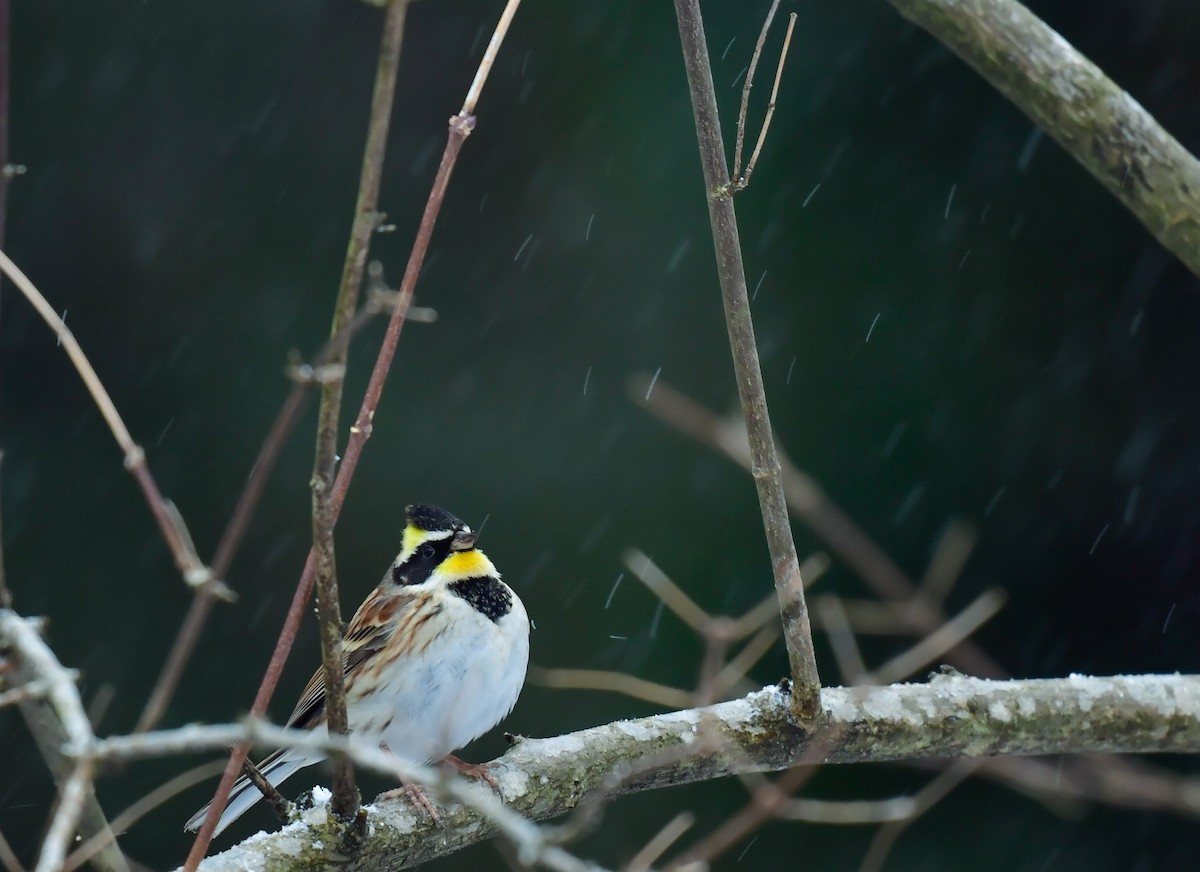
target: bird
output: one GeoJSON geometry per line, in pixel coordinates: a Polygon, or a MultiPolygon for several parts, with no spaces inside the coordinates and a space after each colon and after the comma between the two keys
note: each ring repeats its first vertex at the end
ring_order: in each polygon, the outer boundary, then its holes
{"type": "MultiPolygon", "coordinates": [[[[343,632],[343,652],[347,712],[350,732],[378,742],[381,748],[412,762],[426,764],[444,760],[495,785],[482,767],[464,763],[451,753],[493,728],[513,710],[524,683],[528,663],[530,622],[524,605],[483,552],[475,547],[477,532],[446,510],[431,505],[409,505],[401,550],[377,587],[370,592],[343,632]]],[[[322,669],[315,671],[287,722],[288,727],[326,732],[325,689],[322,669]]],[[[302,768],[326,759],[321,751],[284,748],[269,755],[258,767],[274,787],[302,768]]],[[[213,834],[219,834],[261,798],[261,792],[244,776],[236,782],[213,834]]],[[[188,821],[184,830],[199,830],[209,814],[208,804],[188,821]]],[[[418,791],[409,786],[409,794],[433,813],[418,791]]]]}

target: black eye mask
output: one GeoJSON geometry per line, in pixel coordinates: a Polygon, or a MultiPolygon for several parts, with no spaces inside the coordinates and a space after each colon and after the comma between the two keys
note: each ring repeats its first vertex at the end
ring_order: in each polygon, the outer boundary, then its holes
{"type": "Polygon", "coordinates": [[[450,554],[451,538],[425,542],[408,559],[392,568],[392,579],[395,584],[403,586],[420,584],[428,580],[435,567],[450,554]]]}

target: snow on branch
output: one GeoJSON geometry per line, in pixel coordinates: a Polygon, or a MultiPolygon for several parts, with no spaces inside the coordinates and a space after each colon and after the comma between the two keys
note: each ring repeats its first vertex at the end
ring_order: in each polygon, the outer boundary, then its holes
{"type": "MultiPolygon", "coordinates": [[[[1062,679],[997,681],[938,674],[925,684],[823,689],[820,723],[807,735],[791,717],[788,694],[773,686],[737,700],[629,721],[619,721],[551,739],[522,739],[494,765],[505,806],[532,821],[552,818],[606,796],[704,780],[741,772],[779,770],[801,764],[863,762],[944,757],[1112,752],[1195,752],[1200,749],[1200,676],[1071,677],[1062,679]]],[[[370,808],[369,835],[360,853],[344,865],[345,871],[407,867],[453,852],[496,834],[500,830],[478,803],[449,802],[443,813],[445,830],[401,801],[384,801],[370,808]]],[[[332,841],[322,810],[275,833],[255,836],[201,864],[207,871],[298,868],[321,860],[332,841]]],[[[94,751],[99,757],[153,755],[169,733],[99,741],[94,751]]],[[[193,738],[218,744],[231,738],[210,728],[191,728],[193,738]]],[[[551,845],[556,829],[539,828],[551,845]]]]}

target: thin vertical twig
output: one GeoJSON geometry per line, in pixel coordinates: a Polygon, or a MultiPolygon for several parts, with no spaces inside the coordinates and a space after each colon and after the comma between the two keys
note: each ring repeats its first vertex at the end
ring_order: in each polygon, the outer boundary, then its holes
{"type": "Polygon", "coordinates": [[[781,478],[781,469],[774,445],[751,316],[735,211],[731,197],[720,192],[728,189],[729,180],[711,72],[698,0],[676,0],[675,4],[697,132],[726,319],[737,384],[753,460],[753,470],[775,582],[794,683],[794,703],[801,718],[815,717],[819,709],[820,680],[816,665],[809,619],[781,478]]]}
{"type": "MultiPolygon", "coordinates": [[[[371,425],[426,254],[452,172],[463,144],[475,125],[475,120],[465,107],[449,121],[447,142],[414,241],[410,256],[377,358],[332,489],[331,506],[335,522],[364,446],[371,433],[371,425]]],[[[261,683],[250,716],[262,717],[276,687],[311,592],[315,573],[313,555],[310,551],[276,646],[261,683]]],[[[184,866],[185,872],[195,872],[212,838],[212,833],[228,799],[231,788],[249,751],[248,743],[240,743],[234,747],[211,805],[209,814],[192,847],[184,866]]],[[[494,57],[521,0],[510,0],[494,33],[485,58],[494,57]]],[[[467,98],[479,98],[477,90],[467,98]]]]}
{"type": "Polygon", "coordinates": [[[747,116],[750,95],[757,67],[769,29],[778,8],[779,0],[773,0],[759,34],[744,81],[738,118],[736,136],[735,155],[733,163],[732,177],[735,181],[741,177],[742,160],[747,116]]]}
{"type": "MultiPolygon", "coordinates": [[[[334,378],[322,385],[311,483],[312,495],[312,535],[317,605],[325,686],[325,715],[327,727],[332,734],[346,734],[349,729],[345,697],[341,618],[334,543],[335,516],[331,492],[335,477],[344,379],[334,378]]],[[[353,317],[357,305],[371,239],[379,223],[378,201],[407,9],[409,0],[390,0],[385,17],[354,217],[330,330],[331,348],[328,364],[345,367],[349,342],[335,343],[353,317]]],[[[359,796],[350,759],[341,756],[334,761],[332,810],[338,818],[349,819],[358,808],[359,796]]]]}
{"type": "MultiPolygon", "coordinates": [[[[314,379],[294,377],[292,386],[266,436],[215,550],[211,568],[214,578],[226,579],[237,552],[260,500],[266,483],[314,385],[314,379]]],[[[153,729],[160,722],[179,683],[217,598],[207,585],[197,590],[134,731],[143,732],[153,729]]],[[[379,302],[369,298],[367,303],[343,329],[346,336],[339,335],[331,338],[307,367],[307,371],[318,372],[326,370],[331,352],[385,310],[379,302]]]]}

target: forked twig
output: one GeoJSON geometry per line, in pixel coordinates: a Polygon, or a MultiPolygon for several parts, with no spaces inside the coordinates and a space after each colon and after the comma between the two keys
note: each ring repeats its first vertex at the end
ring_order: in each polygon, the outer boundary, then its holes
{"type": "MultiPolygon", "coordinates": [[[[345,694],[345,675],[342,642],[343,627],[335,559],[334,532],[337,512],[333,508],[332,491],[335,480],[344,379],[334,378],[322,384],[311,482],[312,498],[312,550],[325,692],[324,709],[327,728],[332,734],[348,734],[349,727],[345,694]]],[[[349,342],[335,343],[354,318],[372,236],[380,222],[378,205],[386,147],[409,0],[392,0],[387,9],[378,60],[354,217],[334,309],[329,339],[333,345],[328,364],[344,371],[349,342]]],[[[331,807],[335,816],[346,821],[356,813],[360,799],[350,759],[338,756],[333,762],[333,794],[331,807]]]]}
{"type": "Polygon", "coordinates": [[[726,819],[710,833],[686,851],[671,864],[671,868],[685,867],[691,864],[706,864],[701,868],[707,868],[708,862],[779,812],[785,805],[793,794],[812,778],[816,771],[815,764],[823,760],[832,740],[816,742],[805,753],[803,762],[788,770],[773,782],[764,781],[764,789],[756,790],[750,801],[743,809],[726,819]]]}
{"type": "MultiPolygon", "coordinates": [[[[669,708],[688,708],[725,698],[743,683],[751,669],[769,652],[780,632],[777,597],[772,594],[737,618],[709,614],[693,600],[640,550],[631,547],[624,555],[626,566],[661,602],[694,630],[706,644],[706,655],[698,690],[690,691],[657,683],[622,672],[582,669],[548,669],[532,665],[529,670],[529,681],[555,689],[598,690],[619,693],[669,708]],[[749,641],[726,663],[725,658],[728,647],[749,637],[749,641]]],[[[817,553],[807,558],[800,570],[810,586],[823,575],[830,564],[825,554],[817,553]]]]}
{"type": "Polygon", "coordinates": [[[754,479],[768,547],[794,685],[794,699],[798,715],[805,718],[816,716],[819,705],[820,684],[802,581],[781,479],[781,470],[773,438],[750,309],[736,217],[728,191],[730,183],[702,19],[698,0],[676,0],[675,6],[697,134],[725,317],[739,397],[749,436],[754,479]]]}
{"type": "Polygon", "coordinates": [[[766,138],[776,105],[778,91],[796,19],[796,13],[791,13],[780,56],[769,102],[755,147],[744,173],[736,178],[736,190],[743,190],[748,186],[766,138]]]}
{"type": "Polygon", "coordinates": [[[779,0],[773,0],[760,31],[744,81],[736,131],[735,153],[732,172],[732,178],[737,181],[741,175],[742,161],[747,115],[750,95],[757,67],[768,31],[778,8],[779,0]]]}

